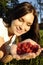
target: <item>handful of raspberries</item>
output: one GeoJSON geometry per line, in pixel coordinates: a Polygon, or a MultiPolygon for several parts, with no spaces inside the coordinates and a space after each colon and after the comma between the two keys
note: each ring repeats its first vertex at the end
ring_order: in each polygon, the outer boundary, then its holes
{"type": "Polygon", "coordinates": [[[36,53],[38,51],[39,47],[36,43],[36,45],[34,45],[29,42],[25,42],[21,43],[18,43],[17,48],[17,53],[18,55],[22,55],[28,53],[36,53]]]}

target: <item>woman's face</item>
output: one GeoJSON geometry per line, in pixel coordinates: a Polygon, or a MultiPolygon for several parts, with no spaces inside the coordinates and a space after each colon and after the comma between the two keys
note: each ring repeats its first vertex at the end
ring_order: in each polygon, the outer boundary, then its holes
{"type": "Polygon", "coordinates": [[[31,26],[32,25],[34,20],[34,16],[33,13],[29,13],[25,15],[18,19],[12,21],[11,27],[12,31],[12,32],[18,36],[19,36],[25,33],[30,30],[31,26]]]}

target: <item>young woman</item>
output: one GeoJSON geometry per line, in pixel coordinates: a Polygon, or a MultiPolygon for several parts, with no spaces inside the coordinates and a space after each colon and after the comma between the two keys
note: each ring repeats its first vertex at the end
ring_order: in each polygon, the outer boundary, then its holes
{"type": "MultiPolygon", "coordinates": [[[[39,26],[38,26],[38,19],[37,19],[37,14],[35,8],[30,3],[27,2],[24,2],[17,5],[16,7],[10,10],[8,10],[8,12],[6,13],[6,17],[5,16],[3,17],[3,21],[0,21],[0,49],[3,44],[6,43],[7,44],[6,42],[11,40],[14,35],[16,35],[18,39],[18,43],[19,41],[23,41],[23,40],[27,39],[31,41],[31,44],[33,42],[33,45],[36,42],[39,43],[39,40],[40,40],[40,35],[39,35],[39,26]],[[3,22],[4,21],[4,22],[3,22]]],[[[2,50],[0,50],[0,58],[2,58],[2,61],[6,63],[12,60],[13,58],[12,55],[9,54],[9,55],[5,56],[4,58],[3,55],[4,55],[4,52],[2,50]],[[3,57],[3,58],[2,57],[3,57]]],[[[15,49],[13,45],[12,49],[15,49]]],[[[40,50],[38,53],[40,54],[41,49],[40,50]]]]}

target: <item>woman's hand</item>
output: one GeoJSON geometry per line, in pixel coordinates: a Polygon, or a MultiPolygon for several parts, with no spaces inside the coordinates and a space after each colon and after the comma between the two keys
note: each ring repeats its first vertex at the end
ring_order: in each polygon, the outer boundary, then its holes
{"type": "Polygon", "coordinates": [[[0,49],[0,60],[4,55],[3,50],[2,52],[0,49]]]}
{"type": "Polygon", "coordinates": [[[13,57],[14,58],[18,60],[25,59],[30,59],[35,58],[39,55],[41,55],[39,54],[43,51],[43,47],[42,49],[39,44],[38,44],[34,41],[30,39],[27,39],[21,42],[21,43],[25,42],[29,42],[33,45],[36,45],[36,43],[39,47],[38,51],[35,53],[34,52],[21,55],[18,55],[17,52],[17,45],[15,44],[12,45],[10,51],[13,57]]]}
{"type": "Polygon", "coordinates": [[[12,56],[13,56],[14,59],[20,59],[20,57],[17,53],[16,50],[17,52],[17,45],[16,44],[12,44],[10,51],[12,56]]]}
{"type": "Polygon", "coordinates": [[[35,58],[39,55],[41,55],[39,54],[43,51],[43,47],[42,49],[39,44],[38,44],[34,41],[31,39],[27,39],[22,42],[31,42],[31,44],[36,45],[36,43],[39,47],[38,51],[35,53],[31,53],[30,52],[29,57],[34,58],[35,58]]]}

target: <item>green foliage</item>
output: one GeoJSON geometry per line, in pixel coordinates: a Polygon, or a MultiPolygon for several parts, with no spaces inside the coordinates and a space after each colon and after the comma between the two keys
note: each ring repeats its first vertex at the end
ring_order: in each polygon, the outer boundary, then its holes
{"type": "MultiPolygon", "coordinates": [[[[20,61],[15,60],[15,59],[10,62],[6,64],[0,62],[0,65],[43,65],[43,56],[39,55],[41,56],[36,57],[35,59],[27,60],[18,60],[20,61]]],[[[40,42],[41,44],[39,45],[43,46],[43,30],[40,30],[40,35],[41,39],[40,42]]]]}
{"type": "Polygon", "coordinates": [[[43,48],[43,30],[40,30],[40,39],[41,37],[40,42],[40,44],[43,48]]]}
{"type": "Polygon", "coordinates": [[[6,14],[9,8],[10,9],[11,9],[15,7],[19,2],[18,0],[0,0],[0,17],[5,16],[6,16],[6,14]]]}
{"type": "Polygon", "coordinates": [[[0,0],[0,4],[1,4],[5,12],[5,9],[7,9],[7,7],[10,7],[7,5],[8,3],[12,5],[11,3],[13,3],[14,6],[20,2],[18,0],[0,0]],[[10,2],[10,3],[9,3],[10,2]]]}
{"type": "Polygon", "coordinates": [[[6,3],[9,1],[4,0],[0,0],[0,4],[1,4],[4,10],[6,10],[6,3]]]}

